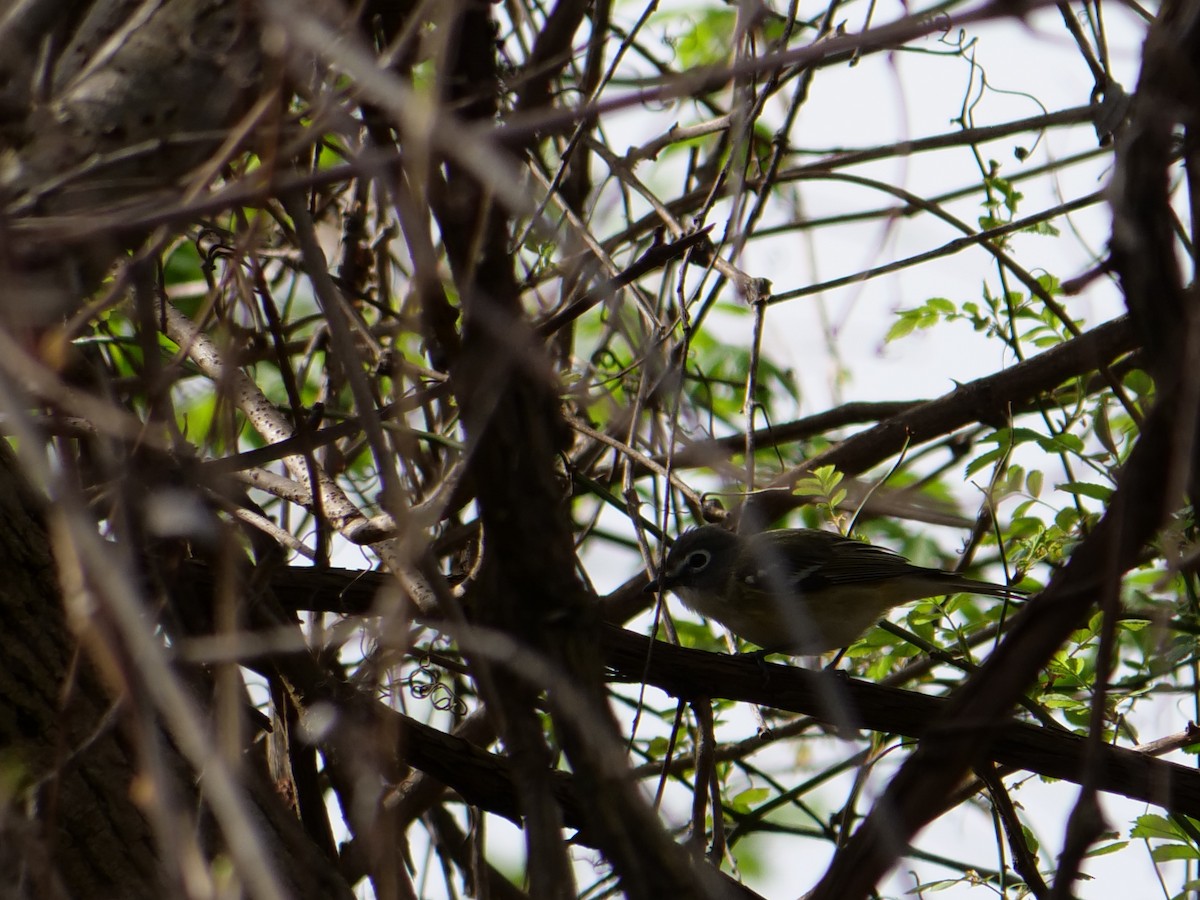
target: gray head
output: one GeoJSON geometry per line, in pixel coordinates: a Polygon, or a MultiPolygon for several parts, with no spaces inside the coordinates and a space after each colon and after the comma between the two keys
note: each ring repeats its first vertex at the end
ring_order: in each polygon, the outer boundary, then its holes
{"type": "Polygon", "coordinates": [[[715,525],[706,525],[683,533],[675,542],[667,555],[660,581],[650,586],[671,589],[721,590],[726,587],[732,571],[741,539],[737,534],[715,525]]]}

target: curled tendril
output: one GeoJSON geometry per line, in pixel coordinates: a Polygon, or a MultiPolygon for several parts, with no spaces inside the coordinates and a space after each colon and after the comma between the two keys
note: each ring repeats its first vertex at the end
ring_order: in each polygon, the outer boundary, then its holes
{"type": "Polygon", "coordinates": [[[409,674],[407,684],[411,696],[418,700],[428,700],[434,708],[440,711],[448,711],[459,717],[465,716],[468,710],[464,701],[455,694],[451,688],[442,681],[440,671],[432,665],[428,656],[422,656],[417,662],[417,668],[409,674]]]}

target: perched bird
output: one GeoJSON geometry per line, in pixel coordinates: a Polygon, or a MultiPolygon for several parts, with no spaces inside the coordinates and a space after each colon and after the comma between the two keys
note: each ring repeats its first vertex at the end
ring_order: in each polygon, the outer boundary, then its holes
{"type": "Polygon", "coordinates": [[[801,655],[817,655],[848,646],[892,607],[914,600],[957,593],[970,593],[1004,598],[1022,595],[1021,591],[1002,585],[979,581],[941,570],[916,566],[894,552],[830,532],[811,529],[781,529],[743,536],[711,524],[683,533],[668,552],[661,574],[647,589],[670,589],[692,610],[725,625],[733,633],[766,649],[801,655]]]}

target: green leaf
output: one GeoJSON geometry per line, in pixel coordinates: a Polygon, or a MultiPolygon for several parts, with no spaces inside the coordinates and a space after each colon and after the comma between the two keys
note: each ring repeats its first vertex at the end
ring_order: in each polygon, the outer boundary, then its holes
{"type": "Polygon", "coordinates": [[[1105,502],[1109,501],[1114,491],[1112,487],[1083,482],[1066,482],[1058,485],[1058,489],[1070,494],[1074,494],[1105,502]]]}
{"type": "Polygon", "coordinates": [[[952,301],[943,297],[929,298],[921,307],[897,311],[897,321],[890,327],[884,342],[889,342],[906,335],[919,328],[924,329],[932,327],[942,321],[948,321],[961,317],[952,301]]]}
{"type": "Polygon", "coordinates": [[[1129,841],[1116,841],[1093,848],[1084,855],[1090,857],[1096,857],[1118,852],[1128,846],[1129,841]]]}
{"type": "Polygon", "coordinates": [[[715,64],[728,59],[732,50],[732,38],[737,16],[736,10],[728,8],[706,10],[699,16],[694,25],[675,45],[681,65],[686,68],[715,64]]]}
{"type": "Polygon", "coordinates": [[[1040,698],[1042,705],[1050,709],[1077,710],[1088,709],[1088,703],[1066,694],[1045,694],[1040,698]]]}
{"type": "Polygon", "coordinates": [[[1031,470],[1026,477],[1026,488],[1029,494],[1034,497],[1040,496],[1044,480],[1044,474],[1039,470],[1031,470]]]}
{"type": "Polygon", "coordinates": [[[1029,442],[1041,442],[1047,439],[1041,433],[1030,428],[1022,427],[1015,428],[1001,428],[982,438],[980,442],[991,443],[996,443],[1002,446],[1015,446],[1029,442]]]}
{"type": "Polygon", "coordinates": [[[1135,393],[1140,396],[1145,396],[1153,391],[1153,382],[1149,375],[1144,371],[1140,369],[1134,369],[1125,374],[1122,380],[1124,386],[1135,393]]]}
{"type": "Polygon", "coordinates": [[[886,344],[906,336],[917,328],[918,321],[916,317],[903,314],[902,313],[889,329],[884,338],[886,344]]]}
{"type": "Polygon", "coordinates": [[[1101,402],[1092,417],[1094,433],[1101,444],[1112,456],[1118,456],[1119,452],[1112,431],[1107,404],[1101,402]]]}
{"type": "Polygon", "coordinates": [[[1055,237],[1060,235],[1059,229],[1049,222],[1037,222],[1020,230],[1024,233],[1028,233],[1038,235],[1055,237]]]}
{"type": "Polygon", "coordinates": [[[964,476],[968,478],[989,465],[1000,459],[1007,454],[1008,448],[1002,447],[987,452],[977,457],[967,464],[964,476]]]}
{"type": "Polygon", "coordinates": [[[188,241],[179,245],[168,257],[164,266],[163,276],[166,284],[170,286],[203,279],[202,263],[195,242],[188,241]]]}
{"type": "Polygon", "coordinates": [[[729,801],[730,805],[739,812],[748,813],[756,806],[764,801],[770,796],[770,792],[767,788],[757,787],[744,790],[729,801]]]}
{"type": "Polygon", "coordinates": [[[1166,839],[1178,841],[1183,837],[1178,829],[1170,820],[1163,816],[1155,814],[1145,814],[1137,817],[1130,834],[1131,838],[1150,839],[1166,839]]]}
{"type": "MultiPolygon", "coordinates": [[[[1037,277],[1037,281],[1044,290],[1052,295],[1062,295],[1061,282],[1057,277],[1049,273],[1045,273],[1037,277]]],[[[1055,230],[1055,234],[1059,233],[1055,230]]]]}
{"type": "Polygon", "coordinates": [[[1055,524],[1063,533],[1069,533],[1074,530],[1079,521],[1079,513],[1074,507],[1066,507],[1055,514],[1055,524]]]}
{"type": "Polygon", "coordinates": [[[822,502],[831,512],[844,501],[847,495],[846,490],[838,487],[843,479],[843,474],[832,465],[826,465],[817,468],[809,475],[798,480],[793,490],[793,494],[800,496],[810,496],[819,498],[822,502]]]}
{"type": "Polygon", "coordinates": [[[1151,858],[1157,862],[1164,862],[1176,860],[1191,860],[1200,859],[1200,851],[1190,845],[1174,843],[1167,843],[1151,848],[1151,858]]]}
{"type": "Polygon", "coordinates": [[[1084,446],[1083,441],[1078,436],[1068,433],[1062,433],[1048,437],[1040,436],[1036,440],[1044,451],[1051,453],[1057,453],[1064,452],[1074,454],[1082,453],[1084,446]]]}

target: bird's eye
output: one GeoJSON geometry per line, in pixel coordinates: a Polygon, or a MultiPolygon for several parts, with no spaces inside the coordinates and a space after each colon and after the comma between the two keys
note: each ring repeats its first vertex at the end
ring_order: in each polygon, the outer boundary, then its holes
{"type": "Polygon", "coordinates": [[[695,550],[688,555],[685,561],[685,565],[687,569],[698,572],[707,567],[711,559],[711,555],[709,551],[705,550],[695,550]]]}

